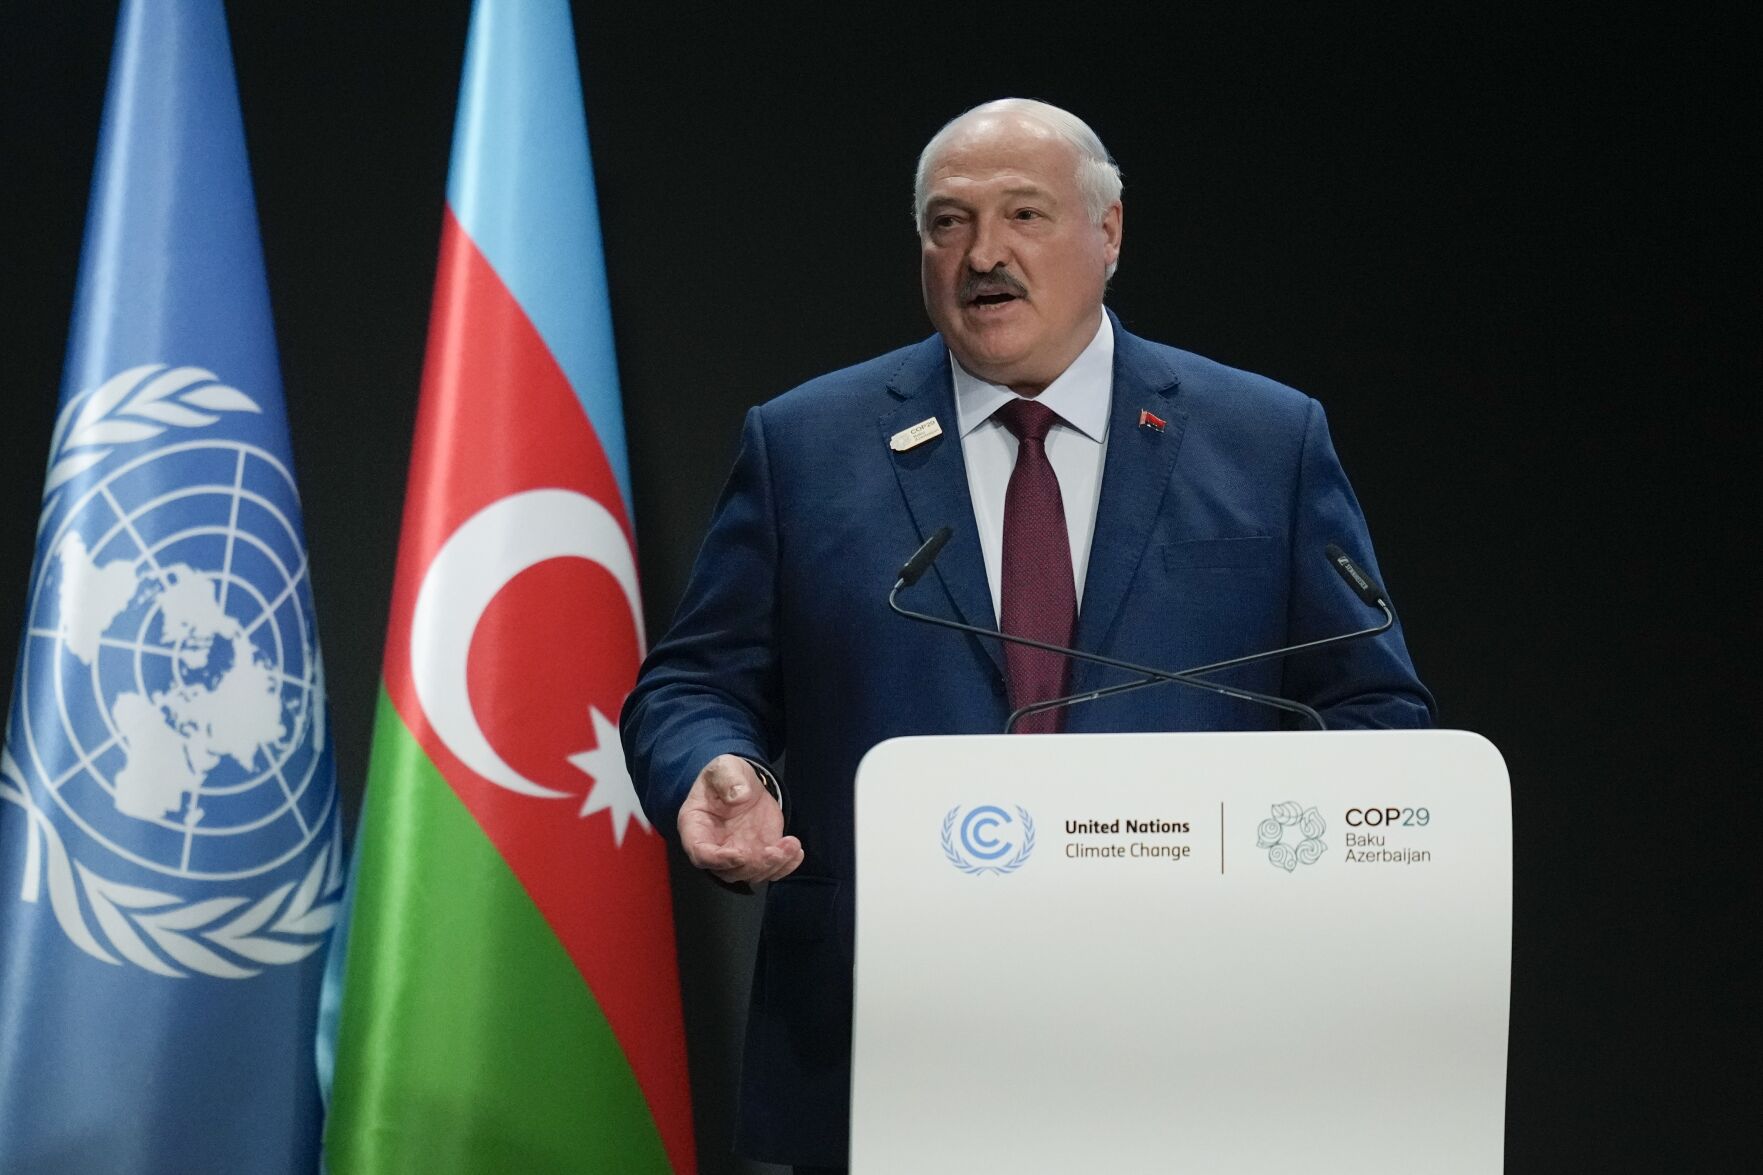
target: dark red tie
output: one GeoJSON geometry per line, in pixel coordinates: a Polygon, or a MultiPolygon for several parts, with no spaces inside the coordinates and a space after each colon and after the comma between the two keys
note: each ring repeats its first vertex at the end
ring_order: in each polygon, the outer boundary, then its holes
{"type": "MultiPolygon", "coordinates": [[[[993,414],[1018,440],[1017,458],[1008,485],[1004,518],[1002,552],[1001,627],[1004,632],[1058,645],[1071,646],[1077,611],[1071,551],[1059,483],[1045,450],[1045,438],[1058,418],[1052,410],[1028,399],[1014,399],[993,414]]],[[[1013,708],[1068,693],[1069,658],[1008,643],[1005,647],[1010,702],[1013,708]]],[[[1015,727],[1021,733],[1049,733],[1063,728],[1064,709],[1028,717],[1015,727]]]]}

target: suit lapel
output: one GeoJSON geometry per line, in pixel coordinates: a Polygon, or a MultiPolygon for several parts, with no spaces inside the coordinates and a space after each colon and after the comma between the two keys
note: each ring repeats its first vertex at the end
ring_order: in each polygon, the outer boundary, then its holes
{"type": "MultiPolygon", "coordinates": [[[[1179,406],[1177,377],[1151,346],[1125,331],[1114,317],[1115,342],[1113,387],[1108,440],[1094,533],[1074,647],[1095,652],[1105,648],[1127,592],[1149,544],[1182,439],[1187,414],[1179,406]],[[1146,409],[1166,422],[1162,430],[1140,426],[1140,413],[1146,409]]],[[[1073,689],[1086,688],[1096,672],[1096,666],[1080,664],[1074,668],[1073,689]]]]}
{"type": "MultiPolygon", "coordinates": [[[[932,568],[957,615],[968,624],[989,629],[997,627],[972,505],[955,406],[948,352],[940,337],[935,335],[913,348],[888,385],[896,403],[879,418],[879,442],[885,447],[893,435],[933,416],[943,428],[941,435],[900,452],[889,451],[896,477],[922,543],[941,526],[950,526],[952,536],[932,568]]],[[[1001,675],[1004,671],[1003,655],[996,641],[982,640],[980,644],[1001,675]]]]}

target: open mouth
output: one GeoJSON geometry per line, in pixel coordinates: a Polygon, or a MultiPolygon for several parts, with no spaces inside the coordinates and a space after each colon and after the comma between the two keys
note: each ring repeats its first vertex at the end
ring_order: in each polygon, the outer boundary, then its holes
{"type": "Polygon", "coordinates": [[[970,295],[965,302],[968,308],[976,310],[1000,310],[1024,298],[1024,294],[1005,289],[992,288],[979,291],[970,295]]]}
{"type": "Polygon", "coordinates": [[[1001,272],[970,274],[963,282],[959,290],[960,303],[969,310],[999,310],[1028,297],[1028,290],[1013,275],[1001,272]]]}

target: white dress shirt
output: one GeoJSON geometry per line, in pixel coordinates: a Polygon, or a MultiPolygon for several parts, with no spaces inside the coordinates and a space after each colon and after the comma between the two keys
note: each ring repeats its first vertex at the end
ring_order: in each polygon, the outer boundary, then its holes
{"type": "MultiPolygon", "coordinates": [[[[1059,482],[1070,545],[1077,602],[1081,606],[1103,471],[1111,397],[1114,341],[1111,323],[1104,312],[1095,337],[1064,372],[1034,400],[1052,410],[1058,418],[1046,440],[1045,449],[1059,482]]],[[[955,400],[970,493],[995,615],[1001,616],[1001,569],[1004,515],[1008,484],[1017,457],[1018,441],[992,414],[1017,394],[1005,386],[988,383],[965,371],[951,354],[955,400]]]]}

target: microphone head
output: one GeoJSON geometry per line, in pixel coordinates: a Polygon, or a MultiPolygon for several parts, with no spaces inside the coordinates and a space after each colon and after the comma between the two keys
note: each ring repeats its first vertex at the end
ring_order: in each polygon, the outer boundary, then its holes
{"type": "Polygon", "coordinates": [[[942,526],[912,555],[902,567],[898,577],[900,585],[909,587],[916,583],[929,568],[952,535],[952,529],[947,526],[942,526]]]}
{"type": "Polygon", "coordinates": [[[1360,599],[1370,607],[1380,608],[1385,606],[1385,597],[1380,587],[1365,574],[1352,559],[1337,545],[1331,542],[1325,548],[1328,559],[1341,577],[1360,599]]]}

